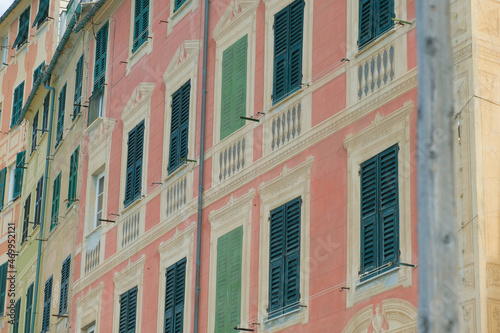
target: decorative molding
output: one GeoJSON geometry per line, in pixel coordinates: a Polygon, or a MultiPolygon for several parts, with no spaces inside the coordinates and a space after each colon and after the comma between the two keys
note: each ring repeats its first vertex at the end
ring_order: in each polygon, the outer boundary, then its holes
{"type": "Polygon", "coordinates": [[[475,307],[476,309],[475,299],[473,299],[466,301],[462,306],[462,317],[463,321],[462,330],[465,333],[476,333],[476,316],[475,307]]]}
{"type": "Polygon", "coordinates": [[[122,113],[121,117],[122,119],[130,117],[129,114],[131,111],[140,109],[143,103],[150,100],[154,91],[155,83],[151,82],[140,82],[131,94],[129,99],[122,113]]]}
{"type": "Polygon", "coordinates": [[[487,327],[488,327],[487,333],[488,332],[495,333],[500,332],[500,301],[496,299],[494,299],[488,298],[486,302],[487,304],[487,312],[486,317],[488,321],[487,327]]]}
{"type": "Polygon", "coordinates": [[[165,84],[169,83],[172,77],[176,76],[180,74],[179,72],[183,70],[183,64],[189,62],[194,61],[196,64],[199,53],[201,45],[201,40],[184,40],[179,47],[174,55],[165,72],[163,78],[165,84]]]}
{"type": "Polygon", "coordinates": [[[232,0],[227,7],[225,11],[222,15],[212,33],[213,39],[217,42],[223,37],[238,28],[241,21],[246,19],[254,14],[259,4],[259,0],[232,0]]]}
{"type": "Polygon", "coordinates": [[[256,191],[253,187],[247,193],[236,199],[231,195],[226,205],[216,211],[212,210],[209,215],[208,219],[212,229],[218,229],[222,225],[226,223],[235,219],[235,218],[244,216],[249,213],[249,206],[253,199],[256,191]]]}
{"type": "Polygon", "coordinates": [[[487,275],[487,287],[500,287],[500,265],[492,263],[487,263],[486,267],[487,275]]]}
{"type": "Polygon", "coordinates": [[[177,249],[185,248],[186,247],[193,246],[192,242],[194,230],[196,229],[196,223],[192,223],[187,227],[181,231],[177,228],[174,235],[168,240],[160,243],[158,247],[158,251],[163,261],[163,258],[173,256],[177,249]]]}

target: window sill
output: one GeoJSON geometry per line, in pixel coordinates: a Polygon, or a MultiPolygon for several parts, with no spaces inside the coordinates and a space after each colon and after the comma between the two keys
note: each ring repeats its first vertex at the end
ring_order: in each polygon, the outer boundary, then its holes
{"type": "Polygon", "coordinates": [[[303,87],[295,91],[288,96],[283,98],[277,102],[275,104],[272,100],[272,105],[265,114],[271,113],[276,111],[278,112],[282,110],[282,109],[286,109],[289,105],[300,99],[301,99],[304,94],[303,92],[305,91],[307,87],[303,87]]]}
{"type": "Polygon", "coordinates": [[[17,45],[16,50],[13,57],[16,58],[20,52],[21,53],[24,49],[25,50],[28,44],[28,39],[25,39],[27,40],[22,43],[20,47],[18,46],[17,45]]]}
{"type": "Polygon", "coordinates": [[[87,127],[84,131],[84,133],[89,134],[100,125],[103,121],[103,117],[97,117],[91,124],[87,126],[87,127]]]}
{"type": "Polygon", "coordinates": [[[131,72],[133,66],[144,56],[151,53],[153,48],[153,33],[150,33],[147,38],[145,42],[136,50],[134,51],[130,51],[126,66],[126,75],[128,76],[131,72]]]}
{"type": "Polygon", "coordinates": [[[360,48],[358,48],[356,53],[353,58],[357,58],[360,57],[366,53],[370,53],[370,50],[372,50],[382,43],[386,39],[394,33],[396,32],[395,25],[394,26],[383,33],[374,39],[370,41],[360,48]]]}
{"type": "Polygon", "coordinates": [[[267,318],[263,320],[263,324],[262,329],[263,332],[271,331],[275,331],[282,330],[298,323],[303,322],[303,317],[305,316],[307,309],[306,307],[300,307],[298,308],[273,318],[267,318]]]}
{"type": "Polygon", "coordinates": [[[35,35],[36,36],[43,31],[44,28],[48,25],[49,19],[47,16],[39,26],[38,23],[36,28],[35,35]]]}
{"type": "MultiPolygon", "coordinates": [[[[169,174],[168,171],[163,183],[167,186],[168,186],[167,183],[169,183],[174,182],[184,174],[188,168],[188,163],[191,163],[189,162],[185,162],[176,168],[173,172],[169,174]]],[[[198,162],[195,164],[192,165],[194,166],[199,163],[198,162]]]]}
{"type": "Polygon", "coordinates": [[[138,198],[137,198],[131,203],[127,206],[126,207],[124,206],[120,213],[120,215],[121,219],[125,219],[127,215],[140,205],[140,204],[145,196],[141,194],[138,198]]]}
{"type": "Polygon", "coordinates": [[[358,288],[366,285],[370,285],[373,282],[377,281],[378,279],[382,279],[400,269],[400,266],[395,266],[395,267],[385,271],[375,276],[369,278],[363,281],[359,281],[355,284],[355,288],[358,288]]]}
{"type": "MultiPolygon", "coordinates": [[[[102,224],[106,222],[100,222],[102,223],[98,226],[94,228],[85,235],[84,238],[86,239],[93,235],[95,233],[99,231],[99,230],[104,228],[102,224]]],[[[101,231],[102,233],[102,230],[101,231]]]]}

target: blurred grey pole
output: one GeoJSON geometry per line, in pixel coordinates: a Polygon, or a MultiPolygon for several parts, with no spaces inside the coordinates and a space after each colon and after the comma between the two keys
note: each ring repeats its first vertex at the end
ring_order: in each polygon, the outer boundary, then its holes
{"type": "Polygon", "coordinates": [[[419,259],[419,315],[418,324],[419,332],[458,332],[458,288],[456,284],[457,266],[456,233],[454,193],[453,136],[453,96],[450,24],[450,0],[416,0],[417,16],[418,75],[419,79],[418,92],[418,121],[417,125],[418,145],[418,229],[419,259]]]}

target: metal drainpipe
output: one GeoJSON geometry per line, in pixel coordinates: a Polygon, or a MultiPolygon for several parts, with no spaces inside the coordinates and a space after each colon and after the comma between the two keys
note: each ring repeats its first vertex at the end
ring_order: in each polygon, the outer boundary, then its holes
{"type": "Polygon", "coordinates": [[[205,132],[206,97],[207,67],[208,39],[209,4],[209,0],[205,0],[205,9],[204,32],[203,62],[202,85],[201,123],[200,124],[200,152],[199,175],[198,206],[197,231],[196,260],[195,291],[194,322],[194,333],[198,333],[199,317],[199,304],[200,282],[200,269],[201,247],[202,219],[203,197],[204,162],[205,132]]]}
{"type": "Polygon", "coordinates": [[[52,129],[55,94],[55,88],[48,86],[44,83],[43,87],[51,91],[51,96],[49,126],[47,142],[47,149],[45,169],[41,209],[39,236],[38,250],[36,271],[34,296],[33,303],[31,323],[31,327],[30,332],[34,332],[35,318],[37,303],[38,289],[40,274],[41,253],[42,245],[43,232],[45,209],[46,197],[48,182],[48,175],[49,169],[52,129]]]}

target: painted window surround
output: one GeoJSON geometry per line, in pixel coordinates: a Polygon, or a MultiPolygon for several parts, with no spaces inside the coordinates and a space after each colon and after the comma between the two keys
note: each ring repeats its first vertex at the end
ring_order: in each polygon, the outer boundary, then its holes
{"type": "Polygon", "coordinates": [[[129,290],[137,286],[138,290],[137,293],[136,332],[141,332],[142,304],[142,300],[144,277],[144,266],[146,259],[145,255],[144,255],[134,263],[129,262],[127,267],[114,275],[114,291],[113,324],[113,332],[118,332],[120,307],[120,296],[129,290]]]}
{"type": "Polygon", "coordinates": [[[310,225],[310,173],[315,159],[310,155],[305,161],[291,169],[285,165],[280,175],[274,179],[260,186],[259,190],[261,206],[260,226],[260,241],[259,270],[258,305],[259,305],[257,322],[262,323],[259,327],[259,332],[275,332],[297,324],[304,324],[308,323],[309,313],[308,301],[309,295],[309,245],[310,241],[308,237],[310,225]],[[301,266],[300,273],[300,304],[305,306],[269,320],[267,311],[269,299],[269,257],[270,225],[268,221],[270,211],[298,197],[301,197],[303,201],[301,211],[301,226],[300,259],[301,266]]]}
{"type": "Polygon", "coordinates": [[[400,261],[406,263],[412,263],[411,230],[410,171],[410,114],[414,108],[413,102],[407,102],[403,107],[386,116],[382,117],[377,113],[374,119],[370,125],[357,133],[348,136],[344,141],[344,145],[347,150],[347,265],[347,285],[350,289],[346,291],[346,307],[351,307],[359,301],[366,300],[375,295],[400,286],[407,287],[412,285],[412,268],[401,266],[383,273],[366,281],[360,282],[359,272],[360,266],[360,178],[358,172],[362,163],[395,144],[399,145],[398,163],[399,201],[399,223],[400,261]]]}
{"type": "Polygon", "coordinates": [[[144,43],[140,46],[132,53],[133,43],[135,16],[135,2],[138,0],[133,0],[131,6],[131,14],[129,39],[128,58],[126,66],[126,75],[129,75],[131,71],[133,66],[145,55],[151,53],[153,49],[153,28],[157,26],[153,24],[153,18],[154,0],[149,0],[148,23],[148,37],[144,43]]]}
{"type": "Polygon", "coordinates": [[[184,4],[182,4],[174,13],[175,3],[176,0],[169,0],[170,4],[169,6],[170,10],[169,12],[169,16],[167,20],[168,24],[167,31],[167,37],[173,32],[173,29],[177,23],[178,23],[190,12],[194,13],[199,5],[200,0],[185,0],[184,4]]]}
{"type": "MultiPolygon", "coordinates": [[[[251,238],[252,204],[255,194],[255,189],[251,189],[249,192],[236,199],[232,196],[224,207],[210,213],[208,218],[211,226],[210,257],[210,267],[217,267],[217,241],[220,237],[237,228],[243,225],[242,256],[242,267],[241,278],[242,282],[241,293],[241,319],[242,327],[246,327],[249,319],[250,279],[250,252],[251,238]]],[[[209,273],[208,318],[208,332],[213,332],[215,328],[216,288],[216,269],[211,269],[209,273]]]]}
{"type": "MultiPolygon", "coordinates": [[[[85,330],[94,327],[98,328],[100,324],[101,306],[101,302],[103,294],[103,282],[99,282],[101,283],[96,287],[83,296],[77,298],[76,303],[76,332],[85,332],[85,330]]],[[[108,293],[110,291],[105,291],[108,293]]]]}
{"type": "MultiPolygon", "coordinates": [[[[191,332],[192,307],[194,294],[192,286],[194,282],[193,279],[194,274],[193,270],[194,264],[194,249],[196,224],[193,223],[180,232],[178,228],[172,238],[160,243],[158,250],[160,258],[159,281],[159,286],[158,295],[165,295],[166,281],[165,275],[167,268],[176,263],[181,259],[186,258],[186,273],[184,307],[184,332],[191,332]]],[[[158,301],[157,328],[157,333],[163,333],[164,329],[165,305],[165,297],[159,296],[158,301]]]]}

